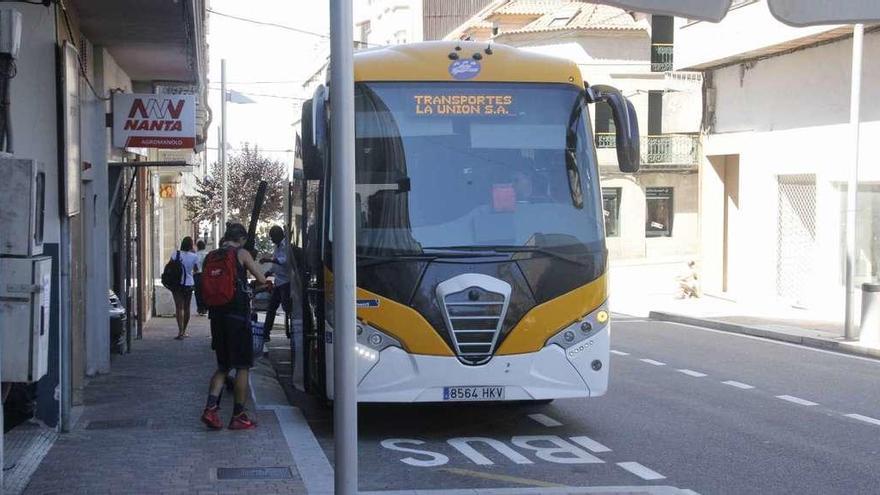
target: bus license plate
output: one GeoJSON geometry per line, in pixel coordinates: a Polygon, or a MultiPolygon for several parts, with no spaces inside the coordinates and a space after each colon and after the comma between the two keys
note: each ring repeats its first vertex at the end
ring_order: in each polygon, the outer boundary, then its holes
{"type": "Polygon", "coordinates": [[[505,387],[501,386],[454,386],[452,387],[444,387],[443,392],[443,401],[495,401],[504,400],[505,387]]]}

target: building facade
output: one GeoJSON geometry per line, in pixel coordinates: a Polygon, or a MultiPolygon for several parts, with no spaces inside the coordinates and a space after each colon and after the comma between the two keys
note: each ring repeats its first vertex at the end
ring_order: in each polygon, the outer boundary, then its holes
{"type": "Polygon", "coordinates": [[[356,24],[354,38],[361,47],[388,45],[442,39],[447,34],[488,4],[492,0],[357,0],[355,4],[356,10],[355,14],[356,24]]]}
{"type": "MultiPolygon", "coordinates": [[[[675,67],[703,73],[703,152],[700,164],[700,210],[702,270],[706,289],[726,292],[739,299],[774,300],[842,316],[844,293],[846,186],[853,159],[849,119],[852,48],[852,26],[821,26],[794,29],[773,19],[765,1],[739,0],[720,24],[676,20],[675,67]]],[[[860,159],[862,164],[858,193],[856,283],[876,281],[880,270],[880,171],[872,165],[880,154],[880,142],[870,138],[880,132],[880,109],[873,104],[880,96],[880,33],[869,27],[864,38],[860,159]]]]}
{"type": "MultiPolygon", "coordinates": [[[[208,113],[204,91],[207,60],[205,37],[206,10],[204,0],[146,3],[135,0],[70,0],[43,5],[5,2],[0,8],[20,13],[22,28],[16,75],[11,81],[11,110],[8,124],[15,128],[15,149],[6,158],[31,159],[39,163],[45,200],[41,208],[43,254],[51,259],[51,290],[43,295],[50,302],[48,314],[48,374],[33,384],[3,382],[5,392],[14,386],[26,387],[27,407],[44,424],[64,430],[69,427],[71,407],[81,404],[87,376],[110,371],[112,346],[123,353],[153,311],[153,281],[157,275],[153,259],[157,238],[163,234],[160,189],[166,169],[155,166],[162,159],[156,151],[113,147],[110,125],[113,93],[163,93],[170,86],[198,95],[196,146],[201,146],[208,113]],[[120,329],[110,323],[108,290],[117,292],[129,315],[120,329]],[[131,12],[138,12],[136,23],[132,25],[131,12]]],[[[16,198],[0,197],[0,209],[16,208],[16,198]]],[[[190,166],[177,171],[188,175],[190,166]]],[[[0,231],[0,239],[12,234],[0,231]]]]}

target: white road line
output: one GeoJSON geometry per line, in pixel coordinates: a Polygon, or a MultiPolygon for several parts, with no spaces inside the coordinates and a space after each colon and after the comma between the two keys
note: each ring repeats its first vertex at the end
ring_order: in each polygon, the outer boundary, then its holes
{"type": "Polygon", "coordinates": [[[880,419],[876,419],[871,417],[865,416],[858,414],[845,414],[844,416],[861,421],[880,426],[880,419]]]}
{"type": "Polygon", "coordinates": [[[528,417],[544,426],[553,427],[562,426],[562,423],[544,414],[537,413],[535,414],[529,414],[528,417]]]}
{"type": "Polygon", "coordinates": [[[703,377],[707,376],[706,374],[688,369],[678,369],[679,372],[692,377],[703,377]]]}
{"type": "Polygon", "coordinates": [[[651,359],[644,358],[639,360],[646,363],[657,366],[665,366],[666,363],[665,363],[651,359]]]}
{"type": "Polygon", "coordinates": [[[858,360],[874,364],[875,365],[880,365],[880,361],[874,358],[866,357],[818,348],[787,342],[774,340],[762,337],[719,330],[688,324],[658,320],[633,320],[625,323],[650,323],[655,324],[658,322],[685,327],[692,329],[708,332],[754,340],[767,343],[795,348],[813,352],[828,354],[846,358],[858,360]]]}
{"type": "Polygon", "coordinates": [[[805,406],[814,406],[819,404],[811,401],[788,395],[779,395],[781,396],[776,396],[776,398],[797,404],[805,406]]]}
{"type": "Polygon", "coordinates": [[[642,479],[647,481],[664,479],[666,477],[636,462],[619,462],[617,465],[642,479]]]}
{"type": "Polygon", "coordinates": [[[614,350],[610,350],[610,353],[617,355],[623,356],[627,356],[630,354],[625,352],[614,350]]]}
{"type": "Polygon", "coordinates": [[[580,436],[576,437],[572,437],[569,439],[595,453],[611,452],[611,449],[596,441],[588,437],[584,436],[580,436]]]}
{"type": "Polygon", "coordinates": [[[755,387],[751,385],[735,381],[729,380],[731,381],[726,381],[722,382],[723,384],[742,389],[754,389],[755,387]]]}

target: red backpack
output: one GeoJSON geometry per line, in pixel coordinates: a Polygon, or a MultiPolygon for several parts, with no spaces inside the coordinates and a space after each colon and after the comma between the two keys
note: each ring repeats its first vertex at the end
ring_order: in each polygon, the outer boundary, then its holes
{"type": "Polygon", "coordinates": [[[238,270],[237,249],[231,248],[220,248],[209,253],[205,259],[201,277],[201,292],[204,303],[208,307],[221,307],[231,303],[235,300],[239,277],[238,270]]]}

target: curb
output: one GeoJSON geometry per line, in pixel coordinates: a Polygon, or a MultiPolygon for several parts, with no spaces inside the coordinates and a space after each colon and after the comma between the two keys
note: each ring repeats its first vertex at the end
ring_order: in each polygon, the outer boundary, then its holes
{"type": "Polygon", "coordinates": [[[708,328],[721,331],[752,336],[826,350],[870,358],[880,359],[880,348],[865,347],[855,342],[827,338],[786,332],[765,327],[748,326],[705,318],[700,318],[659,311],[650,311],[648,317],[652,320],[664,321],[708,328]]]}
{"type": "Polygon", "coordinates": [[[334,470],[300,409],[290,405],[273,367],[268,358],[262,357],[255,360],[255,365],[250,374],[250,392],[255,410],[270,411],[275,414],[283,437],[293,459],[295,467],[302,481],[308,495],[333,495],[334,470]]]}

